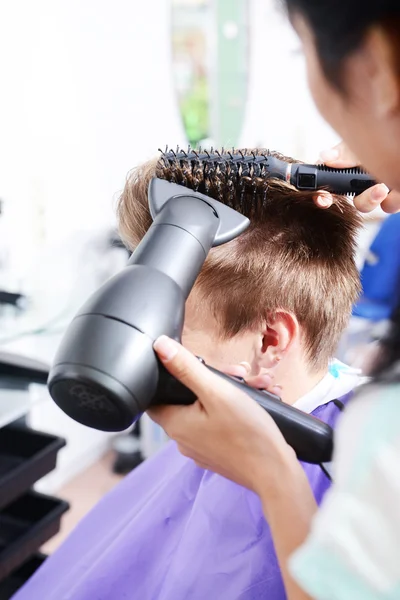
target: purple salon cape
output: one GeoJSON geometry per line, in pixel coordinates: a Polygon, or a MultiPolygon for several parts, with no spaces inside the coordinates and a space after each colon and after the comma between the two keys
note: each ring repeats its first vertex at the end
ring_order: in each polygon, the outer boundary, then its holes
{"type": "MultiPolygon", "coordinates": [[[[205,471],[180,454],[172,441],[160,452],[137,468],[99,502],[81,522],[59,549],[54,553],[15,596],[14,600],[283,600],[286,596],[269,528],[264,518],[260,501],[254,493],[213,473],[205,471]]],[[[318,504],[331,484],[319,466],[303,464],[318,504]]],[[[334,426],[341,411],[333,401],[314,409],[313,415],[334,426]]],[[[347,394],[341,401],[347,401],[347,394]]]]}

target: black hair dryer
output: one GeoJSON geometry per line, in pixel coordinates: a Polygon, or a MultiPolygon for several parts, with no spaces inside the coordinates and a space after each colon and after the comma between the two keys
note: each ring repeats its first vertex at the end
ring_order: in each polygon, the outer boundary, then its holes
{"type": "MultiPolygon", "coordinates": [[[[121,431],[127,428],[153,404],[189,404],[195,401],[195,395],[166,372],[153,350],[153,343],[162,333],[180,341],[184,318],[184,305],[210,249],[233,239],[242,233],[249,225],[248,219],[226,206],[204,195],[175,184],[154,178],[149,186],[149,203],[153,224],[133,254],[126,268],[103,285],[86,303],[74,318],[63,339],[49,374],[48,385],[51,397],[63,411],[75,420],[87,426],[106,431],[121,431]]],[[[275,395],[248,387],[242,382],[208,367],[244,391],[269,412],[300,459],[308,462],[317,463],[330,461],[332,452],[332,429],[317,419],[283,403],[275,395]]]]}

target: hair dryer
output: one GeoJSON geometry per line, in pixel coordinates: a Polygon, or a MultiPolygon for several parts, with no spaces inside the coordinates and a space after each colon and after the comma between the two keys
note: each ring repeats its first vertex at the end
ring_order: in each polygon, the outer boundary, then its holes
{"type": "MultiPolygon", "coordinates": [[[[127,428],[153,404],[190,404],[196,400],[194,394],[169,374],[160,363],[153,349],[153,343],[162,333],[180,341],[183,326],[185,302],[211,248],[229,241],[241,234],[250,223],[247,218],[225,205],[207,196],[176,184],[154,178],[149,186],[149,204],[153,223],[133,254],[126,268],[103,285],[83,306],[71,323],[60,346],[49,375],[48,386],[52,398],[65,413],[82,424],[105,431],[120,431],[127,428]]],[[[332,453],[332,429],[317,419],[281,402],[279,398],[269,393],[251,388],[241,381],[210,369],[245,392],[269,412],[300,459],[307,462],[318,463],[329,461],[332,453]]]]}

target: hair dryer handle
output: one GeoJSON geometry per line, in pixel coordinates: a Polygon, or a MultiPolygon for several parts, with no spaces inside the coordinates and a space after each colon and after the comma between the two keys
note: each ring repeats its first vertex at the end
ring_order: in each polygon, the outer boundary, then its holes
{"type": "MultiPolygon", "coordinates": [[[[270,414],[277,425],[286,441],[294,450],[299,460],[309,463],[317,464],[331,461],[333,450],[333,431],[331,427],[320,420],[293,407],[282,402],[279,397],[266,391],[258,390],[247,385],[243,382],[206,365],[211,371],[224,379],[248,395],[270,414]]],[[[152,404],[192,404],[196,399],[194,393],[168,374],[161,379],[161,388],[152,404]]]]}
{"type": "Polygon", "coordinates": [[[331,427],[320,420],[281,401],[279,397],[269,392],[253,388],[235,378],[222,373],[208,366],[208,368],[247,394],[269,413],[277,425],[286,441],[294,450],[299,460],[309,463],[317,464],[331,461],[333,450],[333,432],[331,427]]]}

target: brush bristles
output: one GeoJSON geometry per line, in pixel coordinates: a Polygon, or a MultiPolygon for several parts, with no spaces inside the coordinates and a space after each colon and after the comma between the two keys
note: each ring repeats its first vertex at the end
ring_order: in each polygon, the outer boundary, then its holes
{"type": "Polygon", "coordinates": [[[272,182],[269,170],[269,157],[278,158],[287,162],[294,162],[294,160],[277,153],[262,149],[252,151],[231,149],[232,151],[210,149],[210,151],[199,149],[194,151],[189,147],[187,152],[181,150],[173,151],[166,149],[161,155],[157,165],[157,177],[179,184],[214,198],[250,217],[257,214],[261,214],[263,206],[268,202],[268,191],[272,182]]]}

